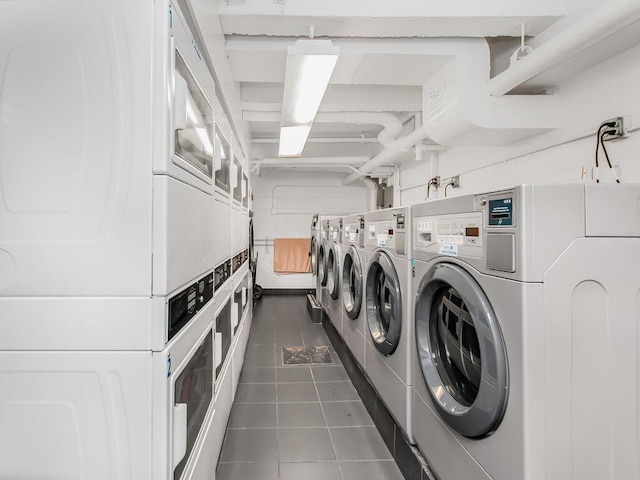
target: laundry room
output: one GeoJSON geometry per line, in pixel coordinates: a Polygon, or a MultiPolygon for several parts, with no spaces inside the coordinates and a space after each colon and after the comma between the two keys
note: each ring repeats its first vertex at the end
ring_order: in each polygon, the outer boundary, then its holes
{"type": "Polygon", "coordinates": [[[0,480],[314,480],[640,480],[640,71],[640,3],[636,0],[487,0],[480,2],[257,0],[13,0],[0,2],[0,480]]]}

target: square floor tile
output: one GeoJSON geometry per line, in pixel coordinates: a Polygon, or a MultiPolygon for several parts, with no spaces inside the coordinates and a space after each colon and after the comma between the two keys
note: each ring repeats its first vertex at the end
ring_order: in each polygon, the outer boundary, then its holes
{"type": "Polygon", "coordinates": [[[311,369],[308,367],[288,366],[290,367],[282,367],[276,369],[276,381],[279,383],[303,383],[314,382],[311,374],[311,369]]]}
{"type": "Polygon", "coordinates": [[[340,467],[343,476],[343,480],[404,480],[402,474],[394,461],[368,461],[364,462],[341,462],[340,467]]]}
{"type": "Polygon", "coordinates": [[[235,403],[232,408],[228,426],[228,428],[261,428],[270,427],[275,428],[277,425],[277,409],[275,403],[235,403]]]}
{"type": "Polygon", "coordinates": [[[283,383],[281,384],[277,384],[277,400],[280,403],[295,402],[319,402],[319,400],[315,384],[311,383],[283,383]]]}
{"type": "Polygon", "coordinates": [[[374,424],[372,419],[361,401],[347,401],[343,402],[324,402],[323,406],[328,426],[373,426],[374,424]]]}
{"type": "Polygon", "coordinates": [[[304,428],[302,429],[278,429],[279,441],[278,450],[280,462],[296,462],[330,460],[335,460],[335,457],[328,429],[324,428],[304,428]]]}
{"type": "Polygon", "coordinates": [[[302,333],[303,342],[305,346],[327,346],[331,345],[329,339],[323,331],[321,334],[313,333],[302,333]]]}
{"type": "Polygon", "coordinates": [[[318,392],[322,401],[332,401],[355,400],[360,400],[358,393],[350,382],[326,382],[317,384],[318,392]]]}
{"type": "Polygon", "coordinates": [[[323,366],[319,367],[312,367],[313,377],[316,382],[341,381],[350,381],[348,374],[343,366],[323,366]]]}
{"type": "Polygon", "coordinates": [[[276,362],[275,348],[275,344],[264,345],[262,344],[256,344],[248,346],[245,356],[244,366],[248,368],[255,367],[268,367],[275,366],[276,362]]]}
{"type": "Polygon", "coordinates": [[[226,431],[226,437],[223,445],[221,459],[222,462],[259,462],[276,463],[278,458],[278,435],[276,429],[231,429],[226,431]]]}
{"type": "Polygon", "coordinates": [[[240,376],[239,383],[276,383],[276,372],[275,367],[270,368],[243,368],[240,376]]]}
{"type": "Polygon", "coordinates": [[[280,463],[280,480],[342,480],[337,463],[331,462],[321,462],[317,463],[280,463]]]}
{"type": "Polygon", "coordinates": [[[268,480],[278,480],[278,464],[274,463],[219,463],[216,475],[216,480],[247,480],[251,479],[268,480]]]}
{"type": "Polygon", "coordinates": [[[300,428],[317,427],[327,427],[320,403],[282,403],[278,405],[278,427],[300,428]]]}
{"type": "Polygon", "coordinates": [[[252,384],[244,383],[238,385],[238,387],[235,399],[235,403],[261,403],[276,402],[276,383],[266,384],[252,384]]]}
{"type": "Polygon", "coordinates": [[[392,459],[392,456],[375,427],[339,427],[330,429],[332,438],[334,443],[339,460],[381,460],[392,459]]]}

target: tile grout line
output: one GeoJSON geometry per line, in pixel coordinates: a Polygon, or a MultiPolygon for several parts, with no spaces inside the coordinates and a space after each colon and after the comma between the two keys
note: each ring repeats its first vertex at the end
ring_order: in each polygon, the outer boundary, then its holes
{"type": "MultiPolygon", "coordinates": [[[[274,374],[276,382],[275,384],[276,396],[276,451],[277,473],[277,478],[279,479],[281,475],[280,468],[280,446],[279,423],[279,413],[278,390],[278,382],[277,384],[278,376],[277,366],[278,364],[277,339],[277,333],[274,325],[274,374]]],[[[275,316],[274,318],[274,322],[275,324],[275,316]]]]}
{"type": "Polygon", "coordinates": [[[315,376],[311,368],[311,375],[314,382],[314,386],[316,390],[316,393],[320,402],[320,406],[330,440],[333,452],[337,462],[338,469],[340,476],[341,480],[345,480],[343,475],[341,466],[338,458],[337,451],[328,423],[325,411],[322,403],[317,385],[315,381],[315,376]]]}

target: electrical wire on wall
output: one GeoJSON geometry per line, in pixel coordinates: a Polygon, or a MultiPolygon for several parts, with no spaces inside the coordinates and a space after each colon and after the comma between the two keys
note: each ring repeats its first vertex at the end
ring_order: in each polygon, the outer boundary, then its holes
{"type": "Polygon", "coordinates": [[[617,183],[621,183],[617,172],[612,164],[607,150],[605,145],[605,141],[622,137],[623,133],[621,123],[621,119],[608,121],[601,124],[596,134],[595,165],[595,178],[597,183],[600,183],[599,164],[599,151],[602,147],[609,168],[616,182],[617,183]]]}
{"type": "Polygon", "coordinates": [[[449,187],[453,187],[457,184],[456,183],[452,181],[448,183],[447,183],[444,190],[444,196],[446,199],[447,195],[447,190],[449,187]]]}
{"type": "Polygon", "coordinates": [[[430,198],[430,194],[431,188],[432,186],[436,188],[440,187],[440,177],[438,176],[430,179],[427,184],[427,190],[425,200],[429,200],[430,198]]]}

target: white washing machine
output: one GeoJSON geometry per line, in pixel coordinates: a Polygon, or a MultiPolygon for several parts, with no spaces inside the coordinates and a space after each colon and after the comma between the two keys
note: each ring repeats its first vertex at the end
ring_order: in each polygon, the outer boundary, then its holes
{"type": "Polygon", "coordinates": [[[413,325],[412,304],[410,296],[410,211],[408,207],[402,207],[365,213],[365,243],[367,258],[367,270],[365,287],[367,338],[365,353],[365,370],[375,388],[397,423],[412,442],[411,422],[412,380],[413,325]]]}
{"type": "Polygon", "coordinates": [[[341,278],[342,286],[340,298],[343,312],[343,330],[342,335],[348,347],[359,364],[364,367],[365,336],[367,332],[366,321],[366,310],[364,297],[365,273],[365,223],[364,214],[348,216],[343,218],[342,252],[342,265],[341,278]]]}
{"type": "Polygon", "coordinates": [[[415,317],[413,432],[417,444],[441,480],[477,479],[490,480],[618,480],[640,478],[639,408],[640,368],[639,356],[640,228],[640,187],[625,185],[579,185],[521,186],[498,192],[433,201],[413,207],[415,276],[413,286],[415,317]]]}

